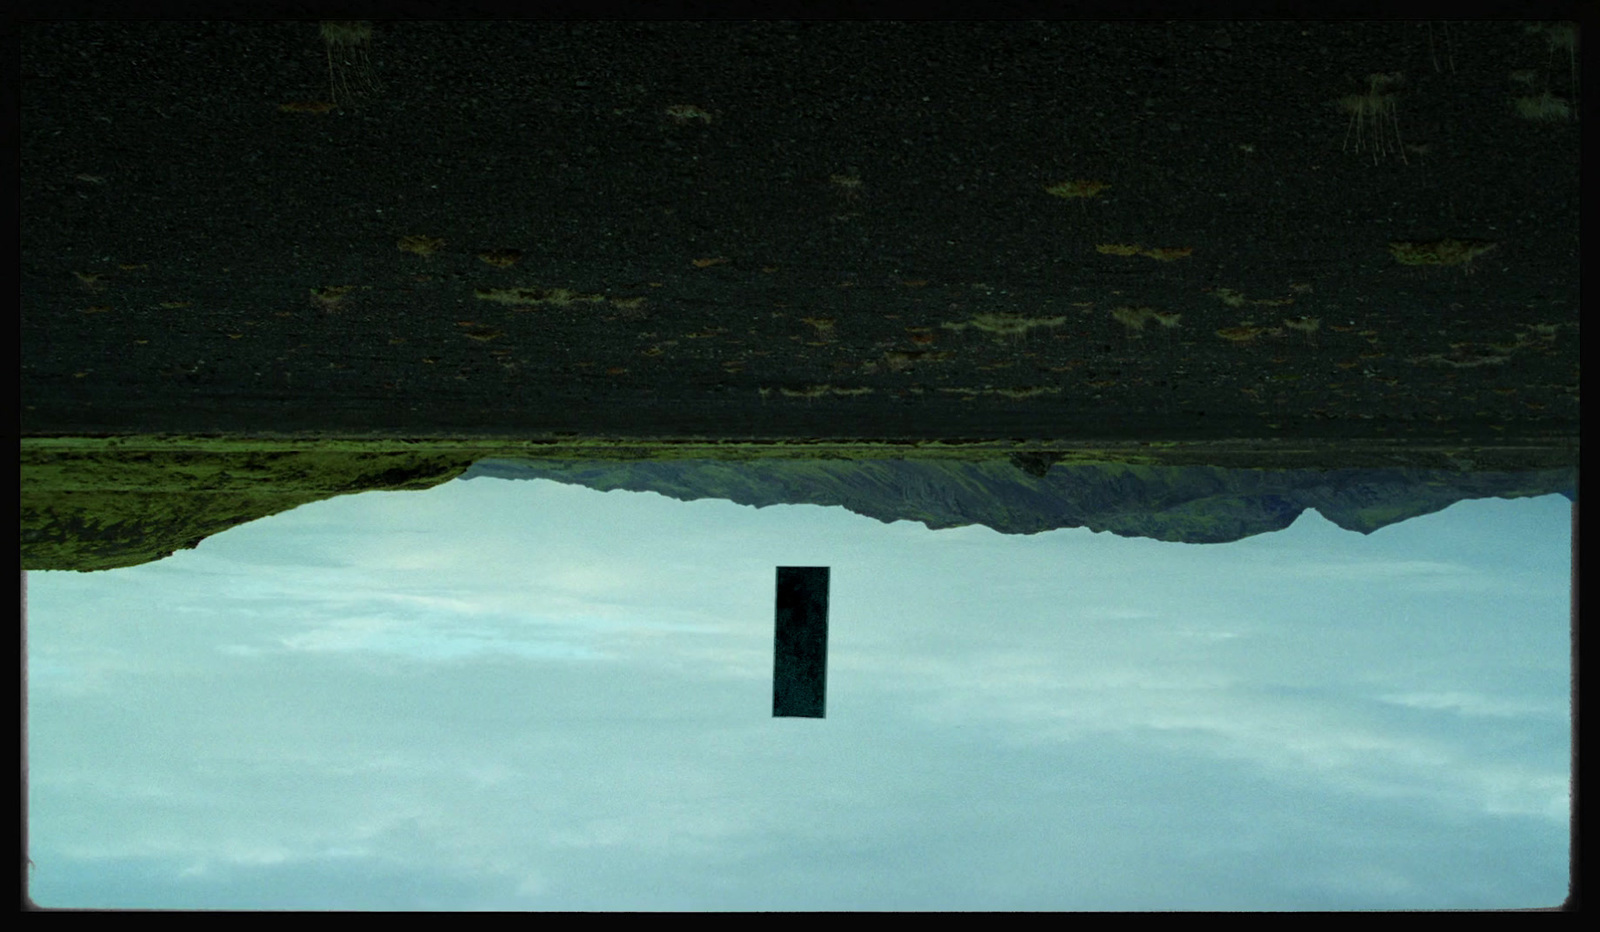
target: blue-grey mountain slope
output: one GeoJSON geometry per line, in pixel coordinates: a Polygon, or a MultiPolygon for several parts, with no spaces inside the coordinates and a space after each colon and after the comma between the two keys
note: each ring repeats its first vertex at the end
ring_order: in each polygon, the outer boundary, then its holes
{"type": "Polygon", "coordinates": [[[1558,469],[1519,473],[1473,473],[1418,469],[1260,470],[1113,464],[1056,466],[1028,471],[1013,461],[816,460],[573,462],[489,459],[476,462],[461,478],[545,479],[602,490],[650,491],[681,500],[722,499],[745,505],[806,504],[837,506],[886,522],[909,520],[937,529],[979,524],[1007,534],[1032,534],[1059,528],[1084,527],[1125,536],[1193,543],[1221,543],[1283,529],[1309,507],[1344,529],[1366,533],[1408,518],[1439,511],[1460,500],[1489,497],[1514,498],[1558,493],[1576,499],[1576,470],[1558,469]]]}

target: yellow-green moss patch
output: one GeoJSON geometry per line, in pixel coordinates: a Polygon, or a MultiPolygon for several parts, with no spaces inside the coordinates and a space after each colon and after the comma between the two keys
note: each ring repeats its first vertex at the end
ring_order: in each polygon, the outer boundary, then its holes
{"type": "Polygon", "coordinates": [[[1395,241],[1388,244],[1389,251],[1399,263],[1407,265],[1434,265],[1443,266],[1470,265],[1472,260],[1494,249],[1498,244],[1490,242],[1449,239],[1427,242],[1395,241]]]}
{"type": "Polygon", "coordinates": [[[535,288],[479,289],[475,293],[479,299],[518,307],[527,307],[541,305],[566,306],[583,303],[599,303],[606,300],[604,295],[583,293],[560,287],[547,289],[535,288]]]}

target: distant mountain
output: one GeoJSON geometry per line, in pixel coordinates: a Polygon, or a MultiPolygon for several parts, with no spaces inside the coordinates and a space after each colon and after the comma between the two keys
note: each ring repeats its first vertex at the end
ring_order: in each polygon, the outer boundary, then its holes
{"type": "Polygon", "coordinates": [[[807,504],[839,506],[882,521],[911,520],[936,528],[981,524],[1004,533],[1033,533],[1070,526],[1170,541],[1221,543],[1285,528],[1308,507],[1344,528],[1364,533],[1471,498],[1532,496],[1557,493],[1576,500],[1577,469],[1565,468],[1515,472],[1466,472],[1426,469],[1253,470],[1232,468],[1060,463],[1052,453],[1028,453],[989,461],[844,459],[663,460],[589,461],[477,459],[455,454],[308,449],[286,452],[92,450],[73,454],[24,447],[21,498],[21,560],[23,569],[95,571],[156,561],[232,527],[314,501],[374,489],[423,490],[460,477],[542,478],[599,489],[653,491],[682,500],[717,498],[748,505],[807,504]]]}
{"type": "Polygon", "coordinates": [[[978,524],[1006,534],[1029,534],[1072,526],[1173,542],[1222,543],[1283,529],[1309,507],[1342,528],[1365,534],[1406,519],[1442,510],[1457,501],[1489,497],[1512,498],[1557,494],[1576,500],[1577,470],[1556,469],[1514,473],[1457,472],[1421,469],[1262,470],[1110,464],[1053,466],[1037,457],[977,462],[926,460],[806,460],[581,462],[489,459],[476,462],[460,478],[545,479],[602,490],[651,491],[680,500],[721,499],[745,505],[806,504],[837,506],[886,522],[909,519],[935,529],[978,524]]]}

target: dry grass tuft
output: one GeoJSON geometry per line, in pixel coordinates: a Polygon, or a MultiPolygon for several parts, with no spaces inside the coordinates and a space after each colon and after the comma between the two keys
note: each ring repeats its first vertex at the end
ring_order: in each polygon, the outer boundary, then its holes
{"type": "Polygon", "coordinates": [[[320,24],[320,33],[325,45],[330,85],[330,98],[334,104],[350,103],[360,96],[381,89],[374,75],[369,53],[372,34],[371,23],[354,21],[325,21],[320,24]]]}
{"type": "Polygon", "coordinates": [[[1400,73],[1377,73],[1368,76],[1369,85],[1367,93],[1340,98],[1337,103],[1340,110],[1350,115],[1344,146],[1345,151],[1349,150],[1352,133],[1355,138],[1355,151],[1359,153],[1365,145],[1372,153],[1375,165],[1381,155],[1398,152],[1403,162],[1408,162],[1400,136],[1395,95],[1392,90],[1402,82],[1400,73]]]}
{"type": "Polygon", "coordinates": [[[1294,319],[1284,319],[1283,324],[1286,328],[1298,331],[1303,333],[1308,344],[1314,346],[1316,345],[1315,333],[1320,329],[1320,318],[1308,316],[1302,316],[1294,319]]]}
{"type": "Polygon", "coordinates": [[[1242,343],[1251,342],[1265,332],[1264,328],[1252,326],[1237,326],[1217,330],[1216,334],[1223,339],[1236,343],[1242,343]]]}

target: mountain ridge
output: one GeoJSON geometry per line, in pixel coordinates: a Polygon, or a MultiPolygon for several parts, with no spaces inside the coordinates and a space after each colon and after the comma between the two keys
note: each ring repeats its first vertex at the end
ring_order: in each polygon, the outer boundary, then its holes
{"type": "Polygon", "coordinates": [[[1512,473],[1403,468],[1318,470],[1266,470],[1153,466],[1118,463],[1059,465],[1001,459],[977,462],[890,460],[767,460],[738,463],[704,460],[609,462],[486,459],[475,462],[459,478],[546,479],[601,490],[650,491],[680,500],[721,499],[759,508],[782,503],[836,506],[882,521],[917,520],[933,530],[979,524],[1005,534],[1033,534],[1066,527],[1185,543],[1223,543],[1286,528],[1309,507],[1339,527],[1365,534],[1406,519],[1439,511],[1460,500],[1490,497],[1515,498],[1558,493],[1576,501],[1576,469],[1551,469],[1512,473]]]}

